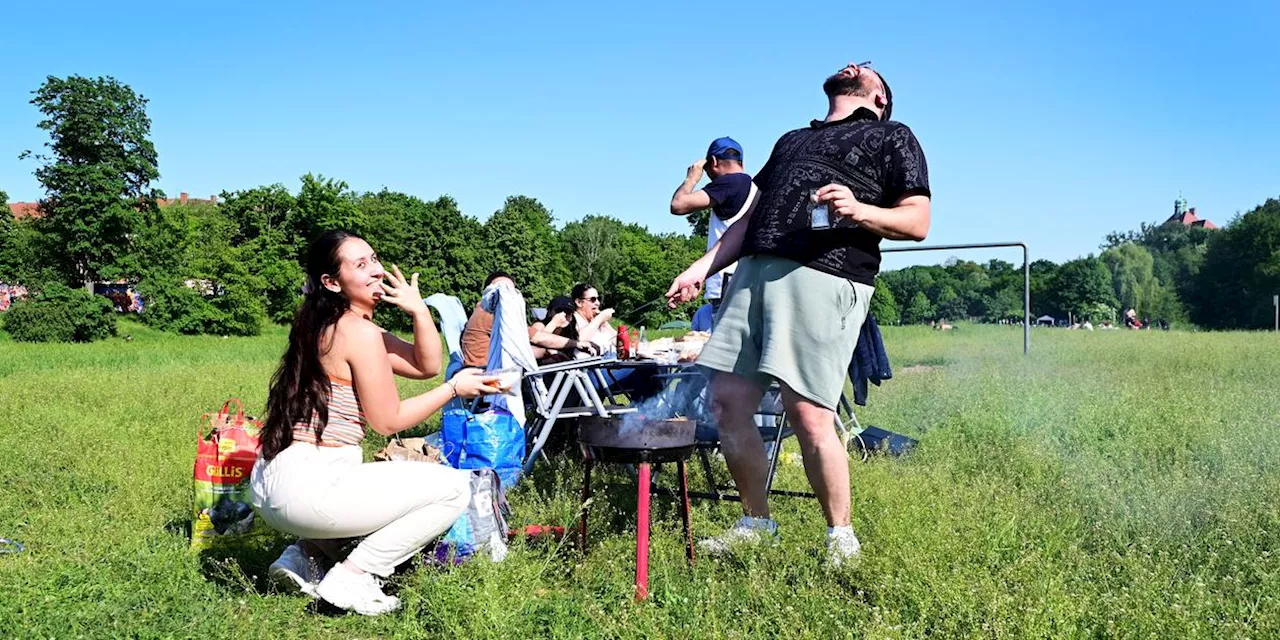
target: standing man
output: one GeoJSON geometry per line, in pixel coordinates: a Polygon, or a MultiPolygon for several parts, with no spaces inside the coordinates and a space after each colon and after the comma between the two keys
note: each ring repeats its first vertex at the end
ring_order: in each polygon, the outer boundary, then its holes
{"type": "Polygon", "coordinates": [[[825,80],[823,87],[829,102],[827,117],[782,135],[755,180],[761,191],[759,202],[741,223],[732,226],[708,253],[675,279],[667,295],[672,305],[694,298],[708,274],[740,259],[712,334],[697,363],[712,371],[712,406],[719,422],[722,450],[742,499],[744,516],[724,534],[702,542],[707,553],[722,553],[738,545],[765,542],[777,537],[777,525],[770,517],[766,488],[767,463],[763,441],[751,418],[771,380],[779,381],[786,410],[800,444],[806,473],[829,526],[826,541],[828,559],[836,567],[860,554],[860,544],[850,525],[850,484],[847,454],[835,430],[835,412],[862,323],[866,317],[880,263],[880,239],[923,241],[930,226],[930,194],[925,157],[911,129],[890,119],[894,99],[886,81],[867,64],[850,64],[825,80]]]}
{"type": "MultiPolygon", "coordinates": [[[[710,207],[712,211],[708,227],[708,251],[718,242],[726,230],[744,215],[754,201],[758,191],[750,176],[743,168],[743,148],[730,137],[721,137],[712,142],[704,159],[700,159],[688,168],[686,178],[673,196],[670,207],[671,214],[683,216],[710,207]],[[703,176],[704,168],[711,181],[705,188],[693,191],[703,176]]],[[[705,296],[712,305],[713,312],[718,311],[730,277],[735,272],[736,264],[731,263],[707,277],[704,286],[705,296]]]]}

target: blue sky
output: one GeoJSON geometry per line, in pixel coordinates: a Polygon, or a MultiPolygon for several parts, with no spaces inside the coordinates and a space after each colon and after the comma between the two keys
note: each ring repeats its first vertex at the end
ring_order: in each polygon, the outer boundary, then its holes
{"type": "MultiPolygon", "coordinates": [[[[342,179],[358,190],[389,188],[428,198],[450,193],[468,214],[485,219],[512,193],[537,197],[563,222],[596,212],[662,231],[688,229],[665,209],[687,166],[718,136],[731,135],[745,146],[748,171],[760,168],[778,135],[826,112],[821,80],[845,62],[871,59],[895,88],[895,118],[913,127],[929,158],[935,221],[927,244],[1026,240],[1035,257],[1060,261],[1095,251],[1105,234],[1169,216],[1178,193],[1218,224],[1280,193],[1280,66],[1272,30],[1280,21],[1280,2],[1130,2],[888,3],[495,3],[373,2],[360,6],[321,2],[130,3],[66,2],[8,5],[0,57],[0,187],[15,201],[39,198],[33,162],[16,156],[43,143],[29,95],[48,75],[113,75],[147,97],[160,159],[161,189],[199,196],[279,182],[296,191],[299,175],[311,171],[342,179]]],[[[1007,251],[963,254],[969,259],[1020,257],[1007,251]]],[[[894,256],[886,268],[909,262],[894,256]]]]}

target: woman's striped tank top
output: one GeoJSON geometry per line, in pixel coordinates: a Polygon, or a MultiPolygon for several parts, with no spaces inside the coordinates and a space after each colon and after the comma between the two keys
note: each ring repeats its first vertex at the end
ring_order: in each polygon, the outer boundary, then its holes
{"type": "Polygon", "coordinates": [[[319,414],[314,412],[309,421],[296,423],[293,428],[293,437],[295,441],[315,444],[322,446],[359,446],[364,437],[364,416],[352,382],[329,375],[331,391],[327,402],[328,420],[321,435],[321,441],[317,444],[316,431],[319,425],[319,414]]]}

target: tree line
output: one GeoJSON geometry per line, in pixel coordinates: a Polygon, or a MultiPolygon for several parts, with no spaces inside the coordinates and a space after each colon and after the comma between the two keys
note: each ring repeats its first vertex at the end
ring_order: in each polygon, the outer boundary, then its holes
{"type": "MultiPolygon", "coordinates": [[[[670,311],[657,304],[636,318],[626,312],[662,295],[672,279],[705,249],[706,212],[690,217],[690,234],[660,233],[601,214],[558,225],[551,211],[534,198],[516,194],[484,221],[463,212],[449,195],[430,200],[394,191],[356,192],[339,179],[307,174],[294,189],[278,184],[221,193],[217,203],[199,201],[161,206],[164,195],[151,185],[161,175],[143,97],[113,78],[49,77],[30,100],[44,116],[37,126],[50,135],[43,151],[23,153],[39,163],[34,173],[46,191],[36,218],[0,217],[0,282],[23,282],[38,291],[43,283],[129,282],[137,286],[146,304],[141,319],[152,326],[183,333],[256,334],[268,323],[287,323],[301,295],[303,255],[309,242],[327,229],[345,229],[365,237],[386,262],[419,274],[423,293],[444,292],[474,305],[486,274],[497,269],[512,274],[531,307],[542,306],[577,282],[592,282],[627,322],[650,326],[690,317],[696,304],[670,311]]],[[[1280,292],[1280,201],[1270,200],[1217,231],[1174,224],[1145,224],[1137,231],[1110,233],[1098,253],[1060,264],[1038,259],[1031,264],[1032,314],[1109,321],[1130,307],[1146,317],[1216,328],[1269,327],[1272,293],[1280,292]]],[[[940,266],[917,266],[881,274],[872,307],[882,324],[968,319],[985,322],[1022,319],[1022,266],[995,259],[984,263],[952,260],[940,266]]],[[[402,313],[379,319],[396,327],[402,313]]]]}

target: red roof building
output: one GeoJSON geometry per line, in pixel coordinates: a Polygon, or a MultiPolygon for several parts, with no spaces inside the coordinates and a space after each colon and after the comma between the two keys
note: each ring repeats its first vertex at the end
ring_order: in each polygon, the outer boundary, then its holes
{"type": "Polygon", "coordinates": [[[1175,209],[1174,214],[1165,222],[1178,222],[1186,226],[1196,226],[1208,229],[1215,229],[1218,227],[1208,219],[1202,219],[1197,217],[1195,208],[1188,208],[1186,199],[1181,197],[1175,201],[1175,209]]]}
{"type": "MultiPolygon", "coordinates": [[[[42,216],[38,202],[17,202],[8,204],[10,211],[15,219],[35,218],[42,216]]],[[[174,199],[158,198],[157,202],[159,206],[167,206],[177,204],[218,204],[218,195],[211,195],[208,199],[190,198],[187,192],[181,192],[178,198],[174,199]]]]}
{"type": "Polygon", "coordinates": [[[39,204],[34,202],[17,202],[8,204],[11,213],[15,219],[22,219],[40,217],[39,204]]]}

